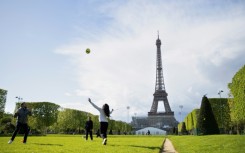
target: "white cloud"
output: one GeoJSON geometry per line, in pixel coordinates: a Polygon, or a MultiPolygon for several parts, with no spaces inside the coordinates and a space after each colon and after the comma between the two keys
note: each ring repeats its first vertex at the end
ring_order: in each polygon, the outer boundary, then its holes
{"type": "Polygon", "coordinates": [[[65,95],[66,96],[70,97],[71,95],[72,97],[72,94],[68,92],[66,92],[65,95]]]}
{"type": "MultiPolygon", "coordinates": [[[[154,90],[155,76],[156,49],[155,42],[157,38],[157,30],[160,30],[160,38],[162,41],[162,50],[163,68],[166,90],[169,94],[169,99],[170,105],[177,115],[179,105],[184,105],[183,111],[191,111],[192,108],[198,107],[202,96],[208,91],[210,95],[220,87],[225,88],[228,82],[231,78],[225,74],[219,74],[219,77],[224,77],[220,81],[215,80],[215,71],[226,66],[226,61],[240,60],[239,65],[245,63],[241,59],[240,55],[244,53],[244,49],[243,41],[245,37],[245,31],[243,27],[245,26],[244,12],[239,7],[233,6],[237,9],[229,8],[222,10],[216,9],[207,15],[203,12],[197,12],[197,9],[190,8],[196,3],[191,3],[188,5],[173,3],[162,3],[156,4],[149,1],[137,2],[131,1],[114,9],[108,10],[109,5],[101,7],[101,12],[105,12],[112,20],[109,26],[98,33],[94,33],[93,29],[88,29],[87,33],[95,39],[90,40],[78,39],[57,49],[56,52],[69,56],[76,69],[77,77],[80,87],[76,92],[78,96],[91,96],[98,105],[102,105],[105,102],[109,103],[112,108],[119,109],[114,113],[114,118],[126,120],[127,112],[126,106],[130,106],[130,116],[135,115],[146,115],[150,108],[152,103],[154,90]],[[91,54],[85,54],[85,48],[91,48],[91,54]],[[221,13],[226,11],[227,17],[221,13]]],[[[226,73],[237,72],[233,69],[229,69],[226,73]]]]}

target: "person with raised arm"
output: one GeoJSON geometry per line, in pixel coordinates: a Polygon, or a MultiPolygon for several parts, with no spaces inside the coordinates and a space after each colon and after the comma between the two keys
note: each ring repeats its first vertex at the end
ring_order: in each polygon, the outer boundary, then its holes
{"type": "Polygon", "coordinates": [[[24,143],[25,145],[27,141],[27,137],[29,133],[30,129],[27,123],[28,121],[28,115],[32,115],[32,113],[27,107],[26,103],[24,102],[20,104],[22,105],[21,106],[14,115],[14,117],[17,117],[17,121],[15,130],[11,138],[8,142],[10,145],[13,142],[17,134],[21,128],[23,128],[24,134],[23,144],[24,143]]]}
{"type": "Polygon", "coordinates": [[[113,111],[113,108],[110,112],[109,106],[108,104],[104,104],[101,109],[100,107],[99,107],[92,102],[90,98],[88,98],[88,100],[94,108],[98,110],[100,114],[99,117],[100,127],[100,131],[102,139],[103,139],[102,144],[105,145],[107,144],[107,136],[108,122],[108,117],[109,119],[110,115],[113,111]]]}

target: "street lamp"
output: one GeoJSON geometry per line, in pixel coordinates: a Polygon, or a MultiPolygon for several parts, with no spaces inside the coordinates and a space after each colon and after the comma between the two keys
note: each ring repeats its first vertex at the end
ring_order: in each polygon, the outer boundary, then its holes
{"type": "Polygon", "coordinates": [[[130,106],[127,106],[128,114],[127,113],[128,122],[129,124],[129,112],[130,106]]]}
{"type": "Polygon", "coordinates": [[[138,127],[137,122],[137,117],[136,119],[137,113],[134,113],[135,117],[134,118],[133,125],[134,123],[135,127],[138,127]]]}
{"type": "MultiPolygon", "coordinates": [[[[128,106],[126,107],[128,111],[127,112],[127,121],[129,124],[129,111],[130,107],[128,106]]],[[[126,129],[125,133],[127,130],[127,124],[125,124],[125,131],[126,129]]]]}
{"type": "Polygon", "coordinates": [[[18,103],[24,99],[19,96],[14,97],[18,99],[18,103]]]}
{"type": "Polygon", "coordinates": [[[221,111],[221,127],[223,133],[223,105],[221,101],[221,94],[223,91],[224,90],[220,90],[218,93],[220,97],[221,111]]]}
{"type": "Polygon", "coordinates": [[[183,105],[179,105],[180,110],[179,115],[180,113],[180,119],[182,122],[182,113],[183,105]]]}

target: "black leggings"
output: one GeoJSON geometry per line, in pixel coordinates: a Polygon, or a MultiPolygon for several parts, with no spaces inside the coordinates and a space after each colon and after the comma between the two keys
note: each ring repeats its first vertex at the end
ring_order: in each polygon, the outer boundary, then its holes
{"type": "Polygon", "coordinates": [[[103,139],[106,138],[107,138],[107,132],[108,126],[108,122],[100,122],[100,126],[101,136],[103,139]]]}
{"type": "Polygon", "coordinates": [[[29,132],[29,128],[27,124],[20,123],[18,122],[14,132],[11,139],[13,141],[15,138],[20,129],[23,128],[24,132],[24,138],[23,142],[25,143],[27,141],[27,137],[29,132]]]}
{"type": "Polygon", "coordinates": [[[88,129],[86,131],[86,141],[88,138],[88,133],[90,135],[90,139],[93,140],[92,130],[88,129]]]}

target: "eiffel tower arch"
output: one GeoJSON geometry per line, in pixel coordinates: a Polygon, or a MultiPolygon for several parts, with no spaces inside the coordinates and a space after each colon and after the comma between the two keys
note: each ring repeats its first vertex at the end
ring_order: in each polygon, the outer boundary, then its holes
{"type": "Polygon", "coordinates": [[[157,113],[158,107],[159,102],[163,102],[165,110],[165,114],[174,114],[174,112],[172,112],[168,101],[167,96],[168,95],[165,90],[161,91],[154,91],[156,92],[152,95],[154,96],[152,106],[150,112],[148,112],[148,115],[155,115],[160,113],[158,111],[157,113]]]}

